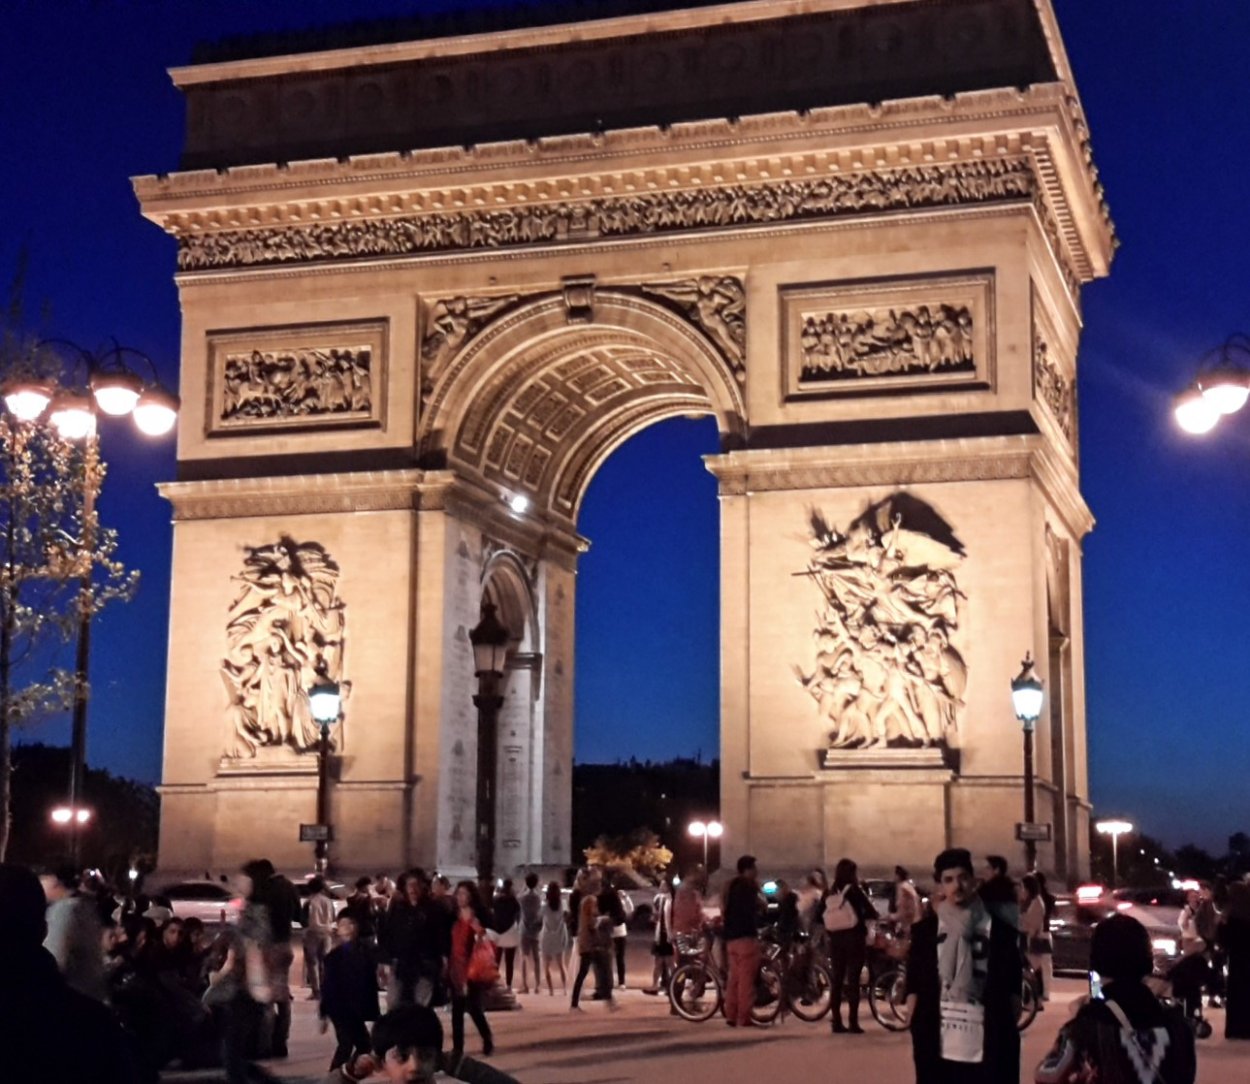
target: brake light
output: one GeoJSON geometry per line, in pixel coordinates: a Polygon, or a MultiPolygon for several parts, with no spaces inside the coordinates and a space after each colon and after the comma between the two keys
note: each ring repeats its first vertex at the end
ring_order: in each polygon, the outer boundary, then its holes
{"type": "Polygon", "coordinates": [[[1096,884],[1087,884],[1078,887],[1076,893],[1078,901],[1085,903],[1091,902],[1100,898],[1106,890],[1104,886],[1096,884]]]}
{"type": "Polygon", "coordinates": [[[1124,912],[1130,910],[1133,906],[1131,902],[1127,901],[1121,901],[1116,904],[1116,910],[1119,912],[1124,912]]]}

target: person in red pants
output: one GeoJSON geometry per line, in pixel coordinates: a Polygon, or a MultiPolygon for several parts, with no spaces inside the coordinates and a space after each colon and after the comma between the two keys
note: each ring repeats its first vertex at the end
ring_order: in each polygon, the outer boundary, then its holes
{"type": "Polygon", "coordinates": [[[761,956],[758,938],[758,926],[766,904],[759,891],[757,864],[754,856],[744,854],[737,862],[738,875],[726,884],[722,900],[723,932],[728,963],[728,974],[724,1010],[728,1026],[750,1026],[755,997],[755,987],[761,956]]]}

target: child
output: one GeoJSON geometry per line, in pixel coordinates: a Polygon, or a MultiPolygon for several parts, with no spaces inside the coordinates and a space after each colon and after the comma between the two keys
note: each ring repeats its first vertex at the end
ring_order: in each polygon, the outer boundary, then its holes
{"type": "Polygon", "coordinates": [[[347,1084],[352,1081],[362,1081],[376,1073],[391,1084],[435,1084],[440,1081],[458,1081],[464,1084],[519,1084],[514,1078],[474,1059],[455,1053],[449,1059],[442,1052],[443,1033],[440,1021],[432,1009],[418,1005],[404,1005],[386,1014],[375,1025],[373,1033],[373,1056],[367,1055],[332,1072],[323,1084],[347,1084]]]}
{"type": "Polygon", "coordinates": [[[320,1005],[320,1029],[325,1033],[327,1020],[334,1025],[337,1044],[330,1066],[332,1071],[351,1061],[353,1055],[367,1054],[370,1042],[366,1024],[379,1018],[378,990],[375,964],[369,949],[358,940],[359,926],[354,916],[344,912],[336,923],[340,944],[325,956],[320,1005]]]}

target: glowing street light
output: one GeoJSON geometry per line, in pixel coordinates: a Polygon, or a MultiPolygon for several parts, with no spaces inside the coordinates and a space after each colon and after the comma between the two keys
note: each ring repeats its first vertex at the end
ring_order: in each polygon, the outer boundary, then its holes
{"type": "Polygon", "coordinates": [[[708,855],[709,839],[720,839],[723,834],[723,825],[715,820],[708,821],[696,820],[690,823],[688,827],[688,833],[693,837],[702,839],[703,855],[703,867],[706,872],[708,866],[708,855]]]}
{"type": "MultiPolygon", "coordinates": [[[[1113,853],[1112,888],[1116,887],[1118,876],[1118,840],[1119,836],[1130,833],[1134,830],[1134,825],[1126,820],[1118,819],[1108,819],[1095,822],[1095,828],[1100,834],[1111,835],[1113,853]]],[[[1154,863],[1159,864],[1157,857],[1154,863]]]]}
{"type": "Polygon", "coordinates": [[[1239,333],[1231,336],[1220,346],[1208,352],[1200,361],[1200,370],[1190,387],[1174,399],[1174,418],[1183,430],[1196,436],[1211,432],[1223,417],[1241,410],[1250,398],[1250,336],[1239,333]]]}
{"type": "Polygon", "coordinates": [[[87,808],[72,808],[68,806],[55,807],[51,812],[51,819],[55,824],[63,826],[72,824],[83,826],[89,822],[92,816],[92,811],[87,808]]]}
{"type": "Polygon", "coordinates": [[[1011,682],[1011,696],[1015,715],[1022,725],[1024,746],[1024,821],[1027,826],[1025,844],[1027,869],[1034,870],[1036,863],[1036,843],[1032,835],[1035,815],[1034,748],[1034,731],[1043,706],[1044,688],[1042,681],[1036,676],[1031,654],[1026,653],[1020,674],[1011,682]]]}

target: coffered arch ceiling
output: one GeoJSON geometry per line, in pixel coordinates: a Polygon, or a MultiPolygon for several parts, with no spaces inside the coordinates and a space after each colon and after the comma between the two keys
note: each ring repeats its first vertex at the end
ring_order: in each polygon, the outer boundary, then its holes
{"type": "Polygon", "coordinates": [[[541,509],[574,525],[580,503],[594,472],[615,448],[641,429],[665,418],[684,415],[714,415],[724,444],[733,444],[746,428],[740,377],[703,332],[664,307],[630,294],[596,292],[589,320],[572,322],[564,299],[558,294],[527,304],[485,328],[438,374],[427,401],[419,440],[424,454],[441,452],[448,464],[503,495],[525,494],[541,509]]]}

